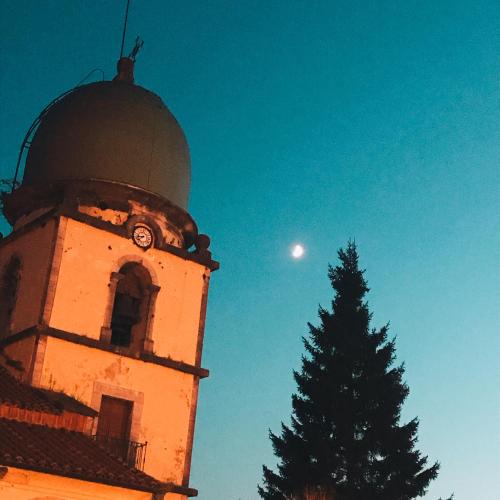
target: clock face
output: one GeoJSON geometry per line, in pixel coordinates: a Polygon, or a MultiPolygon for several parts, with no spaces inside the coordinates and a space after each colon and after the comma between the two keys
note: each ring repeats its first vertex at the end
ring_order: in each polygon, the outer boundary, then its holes
{"type": "Polygon", "coordinates": [[[153,236],[152,232],[148,227],[144,226],[134,226],[132,237],[135,244],[142,248],[148,248],[152,245],[153,241],[153,236]]]}

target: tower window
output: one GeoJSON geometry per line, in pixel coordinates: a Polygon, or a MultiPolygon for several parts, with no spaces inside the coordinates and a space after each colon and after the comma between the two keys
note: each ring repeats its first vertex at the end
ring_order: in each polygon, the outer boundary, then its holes
{"type": "Polygon", "coordinates": [[[13,256],[4,267],[0,283],[0,337],[3,336],[8,335],[11,325],[12,316],[16,303],[18,292],[20,278],[21,262],[19,258],[15,256],[13,256]]]}
{"type": "Polygon", "coordinates": [[[119,272],[121,276],[116,289],[113,306],[111,321],[111,344],[124,347],[130,347],[140,351],[146,334],[150,304],[151,278],[148,272],[144,267],[137,263],[128,263],[121,268],[119,272]]]}
{"type": "Polygon", "coordinates": [[[140,321],[139,309],[141,300],[126,293],[117,292],[115,297],[112,320],[112,332],[111,343],[115,345],[129,347],[132,337],[132,327],[140,321]]]}

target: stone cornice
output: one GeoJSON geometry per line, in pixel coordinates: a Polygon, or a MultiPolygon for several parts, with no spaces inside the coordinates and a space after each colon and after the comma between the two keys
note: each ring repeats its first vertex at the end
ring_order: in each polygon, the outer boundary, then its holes
{"type": "Polygon", "coordinates": [[[42,325],[29,328],[23,331],[0,340],[0,348],[4,346],[9,345],[32,335],[44,335],[92,348],[98,349],[133,359],[162,366],[193,375],[200,378],[205,378],[209,376],[209,370],[193,365],[166,357],[162,357],[151,353],[142,352],[137,355],[131,354],[124,348],[107,344],[99,340],[97,340],[74,333],[56,329],[42,325]]]}

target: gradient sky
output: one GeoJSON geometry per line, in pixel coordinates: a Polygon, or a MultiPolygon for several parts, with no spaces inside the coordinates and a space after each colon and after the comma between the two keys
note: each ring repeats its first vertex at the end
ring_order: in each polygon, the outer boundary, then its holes
{"type": "MultiPolygon", "coordinates": [[[[390,321],[392,334],[397,336],[398,361],[404,361],[411,393],[404,408],[404,419],[420,416],[419,449],[443,466],[425,498],[435,500],[454,491],[457,500],[494,500],[500,488],[500,404],[498,388],[500,380],[500,249],[500,2],[475,0],[425,1],[214,0],[192,1],[132,0],[127,45],[129,51],[137,33],[146,41],[136,64],[136,82],[160,95],[184,127],[191,149],[193,169],[190,210],[202,231],[212,236],[212,249],[222,268],[212,278],[203,363],[212,373],[201,385],[191,484],[200,490],[199,500],[255,500],[262,464],[275,465],[267,432],[290,418],[293,368],[299,368],[307,320],[317,324],[317,304],[329,306],[332,295],[326,273],[328,263],[336,264],[336,250],[355,237],[369,284],[374,327],[390,321]],[[293,262],[288,253],[293,242],[303,242],[308,252],[302,260],[293,262]]],[[[111,79],[119,51],[124,0],[22,0],[2,3],[0,22],[0,178],[12,177],[21,140],[33,119],[48,102],[98,67],[111,79]]],[[[9,232],[2,220],[0,230],[9,232]]]]}

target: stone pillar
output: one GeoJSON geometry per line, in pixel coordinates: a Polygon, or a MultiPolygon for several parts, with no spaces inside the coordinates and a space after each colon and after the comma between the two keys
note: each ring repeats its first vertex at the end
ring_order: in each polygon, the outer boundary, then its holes
{"type": "Polygon", "coordinates": [[[123,274],[115,272],[111,273],[110,281],[108,285],[109,289],[108,300],[106,307],[103,325],[101,328],[100,339],[103,343],[110,344],[111,342],[111,324],[114,301],[118,284],[119,282],[124,276],[123,274]]]}
{"type": "Polygon", "coordinates": [[[155,313],[155,306],[158,293],[160,290],[160,286],[152,284],[148,287],[149,289],[148,310],[148,316],[146,320],[147,321],[146,325],[144,342],[143,347],[143,351],[149,353],[153,353],[153,349],[154,341],[152,337],[152,332],[155,313]]]}

